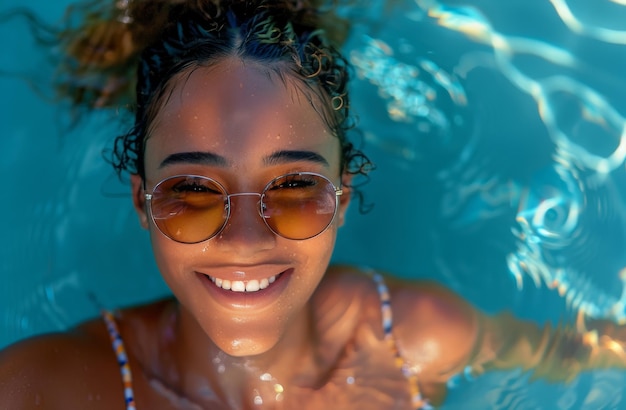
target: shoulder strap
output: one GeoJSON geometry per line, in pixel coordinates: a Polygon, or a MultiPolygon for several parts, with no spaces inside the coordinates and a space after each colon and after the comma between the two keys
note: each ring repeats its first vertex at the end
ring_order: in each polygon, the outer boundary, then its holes
{"type": "Polygon", "coordinates": [[[382,275],[370,270],[370,274],[377,286],[381,307],[382,326],[384,333],[384,339],[388,344],[394,355],[396,365],[402,372],[409,384],[412,406],[416,410],[420,409],[424,410],[432,408],[422,396],[420,391],[416,373],[402,356],[398,348],[396,340],[393,334],[393,320],[389,290],[382,275]]]}
{"type": "Polygon", "coordinates": [[[133,388],[132,387],[132,376],[130,367],[123,342],[120,335],[114,316],[111,312],[104,310],[101,313],[107,327],[112,345],[116,355],[122,377],[126,407],[127,410],[136,410],[133,388]]]}

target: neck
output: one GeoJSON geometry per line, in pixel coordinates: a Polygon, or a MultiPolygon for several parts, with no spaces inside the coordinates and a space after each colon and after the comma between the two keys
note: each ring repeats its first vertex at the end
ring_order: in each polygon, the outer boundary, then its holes
{"type": "Polygon", "coordinates": [[[160,374],[170,376],[163,382],[180,396],[199,404],[219,401],[233,408],[257,408],[262,404],[275,409],[283,398],[290,381],[297,380],[306,384],[311,383],[319,374],[316,363],[314,345],[317,338],[309,308],[305,308],[283,336],[271,349],[258,355],[237,357],[226,354],[208,337],[190,314],[182,306],[178,306],[169,316],[168,322],[172,336],[163,350],[171,353],[163,356],[170,358],[160,374]]]}

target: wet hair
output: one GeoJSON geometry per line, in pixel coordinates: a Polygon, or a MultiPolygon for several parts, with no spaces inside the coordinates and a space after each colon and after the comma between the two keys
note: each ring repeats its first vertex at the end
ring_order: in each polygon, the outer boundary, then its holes
{"type": "Polygon", "coordinates": [[[331,38],[338,44],[345,32],[345,24],[335,16],[325,13],[305,0],[259,0],[253,1],[225,0],[118,0],[106,19],[86,19],[80,37],[65,35],[67,54],[73,57],[74,66],[66,65],[66,70],[80,74],[82,78],[101,77],[98,81],[66,82],[64,92],[73,98],[74,104],[104,107],[125,104],[134,115],[134,124],[128,132],[116,138],[109,160],[120,176],[124,171],[138,174],[144,179],[144,147],[151,125],[171,87],[171,80],[186,70],[214,65],[230,56],[260,63],[286,81],[296,80],[295,84],[302,90],[332,132],[337,136],[341,150],[341,171],[365,176],[372,166],[369,160],[347,137],[353,126],[348,95],[349,64],[333,44],[331,38]],[[324,21],[336,29],[326,31],[323,27],[324,21]],[[134,98],[127,93],[131,85],[135,87],[134,98]],[[128,66],[135,66],[136,74],[130,76],[128,66]]]}

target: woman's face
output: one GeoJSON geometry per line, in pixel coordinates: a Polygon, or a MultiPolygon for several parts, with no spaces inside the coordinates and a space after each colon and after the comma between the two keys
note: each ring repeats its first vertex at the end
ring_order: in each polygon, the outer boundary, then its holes
{"type": "MultiPolygon", "coordinates": [[[[289,80],[285,83],[253,63],[245,63],[231,57],[214,66],[190,69],[173,79],[171,91],[156,117],[145,145],[145,185],[148,192],[160,181],[173,175],[188,174],[208,176],[220,182],[229,193],[260,192],[271,179],[287,173],[307,171],[324,175],[337,186],[341,186],[339,141],[330,131],[304,94],[289,80]]],[[[337,214],[329,228],[316,237],[305,240],[289,240],[276,235],[267,228],[258,212],[258,196],[233,196],[230,220],[216,237],[197,244],[181,244],[164,236],[146,215],[143,185],[138,176],[132,177],[135,206],[143,225],[148,228],[157,263],[164,278],[181,304],[183,313],[191,316],[220,349],[233,356],[254,355],[270,350],[296,324],[305,322],[306,305],[325,272],[333,249],[338,227],[342,222],[349,200],[349,192],[340,196],[337,214]],[[266,288],[258,291],[238,292],[218,287],[213,281],[231,281],[231,287],[255,281],[266,288]]]]}

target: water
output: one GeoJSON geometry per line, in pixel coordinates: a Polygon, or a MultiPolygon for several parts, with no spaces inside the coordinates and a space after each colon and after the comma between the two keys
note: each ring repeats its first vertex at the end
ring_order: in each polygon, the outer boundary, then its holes
{"type": "MultiPolygon", "coordinates": [[[[365,188],[366,202],[375,204],[372,212],[361,216],[354,205],[340,236],[334,260],[385,269],[406,277],[437,279],[489,313],[507,310],[538,323],[573,323],[579,316],[625,321],[625,193],[625,82],[626,4],[619,0],[504,0],[444,1],[415,0],[391,2],[362,1],[341,10],[354,23],[345,50],[356,68],[352,94],[354,110],[359,116],[366,150],[378,166],[365,188]]],[[[0,213],[6,217],[1,240],[0,346],[43,331],[60,330],[97,313],[99,305],[113,307],[143,302],[169,293],[154,267],[146,234],[137,225],[125,184],[118,182],[100,154],[114,135],[122,131],[111,119],[116,113],[104,113],[72,131],[62,110],[44,100],[26,83],[13,76],[2,76],[2,170],[5,177],[0,213]]],[[[476,379],[461,374],[450,382],[451,391],[444,408],[555,409],[608,409],[626,406],[621,388],[626,382],[624,371],[593,371],[568,384],[547,384],[519,371],[488,373],[476,379]]],[[[1,24],[4,52],[0,55],[2,71],[25,73],[39,85],[53,72],[33,46],[23,19],[1,24]]],[[[3,0],[2,9],[20,5],[32,7],[52,23],[61,15],[64,2],[3,0]]]]}

